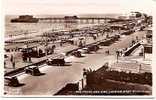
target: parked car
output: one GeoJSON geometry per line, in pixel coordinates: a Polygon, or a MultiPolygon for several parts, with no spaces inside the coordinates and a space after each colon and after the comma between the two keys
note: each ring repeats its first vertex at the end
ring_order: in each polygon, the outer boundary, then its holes
{"type": "Polygon", "coordinates": [[[107,46],[111,45],[112,41],[111,39],[107,39],[107,40],[100,42],[99,45],[103,46],[107,46]]]}
{"type": "Polygon", "coordinates": [[[79,49],[77,50],[84,54],[89,53],[90,53],[89,49],[87,48],[81,48],[83,49],[79,49]]]}
{"type": "Polygon", "coordinates": [[[41,72],[40,72],[38,67],[36,66],[30,66],[25,68],[25,73],[35,76],[37,76],[41,74],[41,72]]]}
{"type": "Polygon", "coordinates": [[[8,54],[7,56],[5,53],[4,58],[8,58],[8,54]]]}
{"type": "Polygon", "coordinates": [[[88,46],[88,50],[91,51],[97,51],[99,48],[99,46],[95,44],[93,45],[88,46]]]}
{"type": "Polygon", "coordinates": [[[112,38],[116,41],[118,41],[118,40],[120,37],[120,35],[116,35],[112,38]]]}
{"type": "Polygon", "coordinates": [[[65,61],[64,58],[51,58],[49,59],[45,62],[49,65],[54,65],[61,66],[65,65],[65,61]]]}
{"type": "Polygon", "coordinates": [[[81,52],[79,51],[75,51],[70,54],[76,57],[82,57],[81,52]]]}
{"type": "Polygon", "coordinates": [[[6,86],[10,86],[15,87],[19,86],[20,83],[19,82],[16,76],[5,76],[4,79],[4,85],[6,86]]]}

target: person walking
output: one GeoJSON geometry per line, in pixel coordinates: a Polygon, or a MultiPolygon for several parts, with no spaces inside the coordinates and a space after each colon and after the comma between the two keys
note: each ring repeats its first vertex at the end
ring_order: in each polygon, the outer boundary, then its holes
{"type": "Polygon", "coordinates": [[[29,63],[31,63],[32,62],[30,53],[28,56],[29,63]]]}
{"type": "Polygon", "coordinates": [[[86,77],[87,73],[87,71],[84,67],[83,69],[83,77],[86,77]]]}
{"type": "Polygon", "coordinates": [[[10,61],[13,62],[13,55],[11,53],[11,56],[10,61]]]}
{"type": "Polygon", "coordinates": [[[60,42],[60,46],[62,47],[63,46],[62,39],[60,42]]]}
{"type": "Polygon", "coordinates": [[[108,50],[106,52],[109,56],[109,50],[108,50]]]}
{"type": "Polygon", "coordinates": [[[6,62],[4,60],[4,68],[6,68],[6,62]]]}
{"type": "Polygon", "coordinates": [[[10,60],[12,64],[13,69],[15,69],[15,60],[12,54],[11,53],[11,57],[10,60]]]}
{"type": "Polygon", "coordinates": [[[12,62],[13,69],[15,69],[15,61],[12,62]]]}
{"type": "Polygon", "coordinates": [[[138,73],[141,73],[141,69],[142,65],[140,64],[139,66],[138,73]]]}

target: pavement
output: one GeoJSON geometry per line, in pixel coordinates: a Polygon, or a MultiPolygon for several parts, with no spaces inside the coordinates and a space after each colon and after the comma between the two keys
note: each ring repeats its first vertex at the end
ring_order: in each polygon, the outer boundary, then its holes
{"type": "Polygon", "coordinates": [[[82,79],[83,75],[83,68],[91,68],[92,70],[96,70],[106,63],[108,61],[110,66],[116,63],[116,56],[115,54],[116,50],[129,47],[129,46],[131,43],[132,39],[134,39],[137,35],[139,39],[140,38],[141,38],[145,35],[144,31],[140,31],[142,32],[135,32],[135,33],[128,36],[123,36],[125,37],[120,38],[120,40],[113,44],[109,46],[104,46],[100,47],[101,49],[96,52],[94,52],[90,54],[85,54],[84,57],[78,58],[71,56],[67,57],[65,60],[69,62],[70,62],[71,65],[65,66],[64,67],[58,66],[54,66],[43,65],[41,66],[45,66],[40,68],[41,73],[45,73],[45,75],[39,76],[33,76],[25,74],[18,76],[18,78],[20,82],[25,84],[24,86],[20,87],[15,87],[17,88],[11,87],[5,87],[5,91],[7,92],[7,95],[49,95],[53,95],[68,83],[74,83],[82,79]],[[110,50],[110,55],[106,54],[105,53],[106,50],[110,50]]]}

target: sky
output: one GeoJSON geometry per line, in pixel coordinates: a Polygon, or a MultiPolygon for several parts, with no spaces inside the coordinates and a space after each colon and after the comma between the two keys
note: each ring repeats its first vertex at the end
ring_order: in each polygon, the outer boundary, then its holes
{"type": "Polygon", "coordinates": [[[5,8],[5,14],[11,14],[15,15],[26,14],[34,14],[38,15],[45,14],[54,14],[52,15],[59,14],[97,14],[114,13],[127,13],[131,11],[139,11],[151,14],[152,13],[152,9],[155,3],[156,6],[156,0],[4,0],[5,8]]]}

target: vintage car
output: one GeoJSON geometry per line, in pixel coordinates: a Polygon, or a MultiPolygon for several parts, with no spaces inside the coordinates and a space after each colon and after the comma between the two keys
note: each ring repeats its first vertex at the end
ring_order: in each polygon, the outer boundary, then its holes
{"type": "Polygon", "coordinates": [[[78,49],[78,51],[79,51],[83,54],[90,53],[89,49],[87,48],[81,48],[83,49],[78,49]]]}
{"type": "Polygon", "coordinates": [[[45,62],[49,65],[51,65],[64,66],[65,65],[65,61],[64,58],[50,58],[45,62]]]}
{"type": "Polygon", "coordinates": [[[87,47],[89,51],[97,51],[99,48],[99,46],[95,44],[91,45],[87,47]]]}
{"type": "Polygon", "coordinates": [[[5,76],[4,79],[4,84],[5,86],[9,86],[16,87],[20,85],[20,84],[16,76],[5,76]]]}
{"type": "Polygon", "coordinates": [[[29,66],[24,69],[25,71],[25,73],[35,76],[37,76],[41,74],[41,72],[39,70],[38,66],[29,66]]]}
{"type": "Polygon", "coordinates": [[[79,51],[74,51],[70,54],[76,57],[82,57],[81,52],[79,51]]]}
{"type": "Polygon", "coordinates": [[[111,45],[112,41],[111,39],[108,39],[99,43],[101,44],[99,45],[103,46],[107,46],[111,45]]]}
{"type": "Polygon", "coordinates": [[[5,53],[4,58],[8,58],[8,54],[7,56],[5,53]]]}
{"type": "Polygon", "coordinates": [[[70,39],[69,39],[67,40],[66,41],[66,42],[73,45],[74,44],[74,40],[70,39]]]}
{"type": "Polygon", "coordinates": [[[141,26],[140,29],[140,31],[143,31],[146,27],[145,26],[141,26]]]}
{"type": "Polygon", "coordinates": [[[22,52],[21,50],[22,54],[22,56],[25,57],[30,57],[39,58],[45,56],[45,53],[42,52],[44,51],[40,49],[39,51],[38,51],[33,48],[22,48],[22,52]]]}
{"type": "Polygon", "coordinates": [[[120,37],[120,35],[115,35],[113,38],[114,41],[118,41],[120,37]]]}

